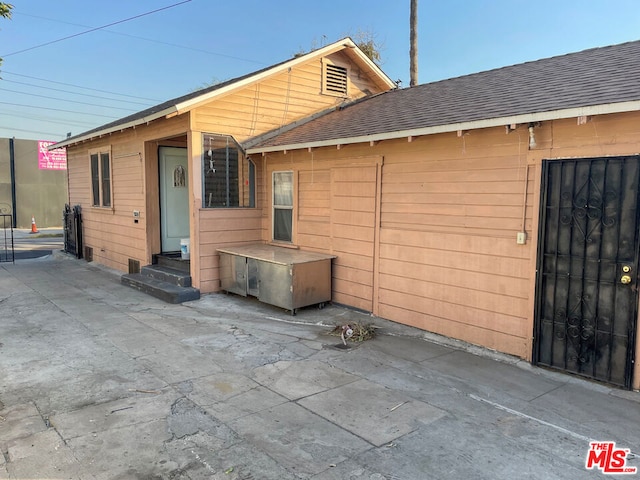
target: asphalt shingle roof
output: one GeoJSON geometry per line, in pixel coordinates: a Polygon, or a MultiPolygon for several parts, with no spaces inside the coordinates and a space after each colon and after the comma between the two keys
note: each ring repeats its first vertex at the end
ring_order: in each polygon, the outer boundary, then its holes
{"type": "Polygon", "coordinates": [[[525,63],[388,92],[353,103],[262,142],[253,148],[293,145],[358,137],[536,113],[640,100],[640,41],[618,44],[525,63]]]}
{"type": "Polygon", "coordinates": [[[156,119],[167,113],[176,113],[178,107],[183,106],[186,110],[194,103],[189,100],[196,100],[201,96],[204,102],[212,96],[204,97],[213,92],[228,87],[240,87],[243,81],[250,80],[254,77],[259,78],[261,74],[266,73],[273,70],[274,73],[283,68],[290,62],[307,61],[315,56],[334,52],[346,48],[355,48],[355,59],[368,67],[373,77],[377,78],[379,82],[389,88],[393,85],[392,80],[388,78],[384,72],[366,57],[364,53],[348,37],[302,55],[297,55],[292,58],[239,77],[183,95],[90,130],[58,142],[54,148],[59,148],[60,145],[65,146],[97,136],[130,127],[156,119]]]}
{"type": "Polygon", "coordinates": [[[276,67],[281,64],[287,62],[282,62],[279,64],[273,65],[260,70],[201,89],[175,98],[153,106],[146,109],[103,125],[64,140],[66,141],[72,141],[78,138],[83,137],[106,130],[110,128],[128,124],[130,122],[147,118],[157,113],[184,102],[207,94],[211,92],[233,84],[276,67]]]}

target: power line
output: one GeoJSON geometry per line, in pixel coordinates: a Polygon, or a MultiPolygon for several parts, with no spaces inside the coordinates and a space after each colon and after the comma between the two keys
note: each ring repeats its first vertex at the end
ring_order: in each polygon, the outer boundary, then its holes
{"type": "Polygon", "coordinates": [[[141,105],[146,106],[150,106],[150,103],[134,102],[136,101],[118,99],[76,92],[68,91],[70,90],[59,89],[51,87],[47,87],[29,83],[3,79],[4,82],[33,87],[43,89],[83,96],[105,100],[119,102],[128,102],[126,103],[141,105]]]}
{"type": "Polygon", "coordinates": [[[184,0],[178,3],[131,17],[98,27],[92,28],[88,30],[71,35],[55,40],[14,52],[2,55],[2,57],[7,57],[39,48],[83,35],[89,33],[126,22],[168,9],[190,2],[192,0],[184,0]]]}
{"type": "Polygon", "coordinates": [[[26,132],[45,135],[49,136],[64,137],[64,135],[59,133],[44,132],[32,130],[25,129],[21,129],[13,127],[4,126],[0,125],[0,129],[6,129],[10,131],[17,131],[26,132]]]}
{"type": "Polygon", "coordinates": [[[154,102],[161,102],[161,100],[154,99],[124,94],[103,90],[72,84],[41,78],[2,70],[2,73],[41,81],[77,88],[81,88],[87,90],[110,94],[115,95],[144,100],[148,100],[154,102]]]}
{"type": "MultiPolygon", "coordinates": [[[[230,55],[178,44],[144,37],[110,30],[104,30],[107,32],[113,34],[159,44],[189,50],[214,56],[222,57],[240,61],[262,65],[266,65],[266,63],[262,61],[253,60],[230,55]]],[[[91,28],[90,26],[68,22],[63,21],[40,16],[16,12],[12,12],[20,15],[49,21],[63,24],[85,28],[91,28]]]]}
{"type": "Polygon", "coordinates": [[[11,117],[12,119],[16,118],[39,121],[49,123],[63,125],[72,125],[77,127],[86,128],[90,128],[94,126],[94,123],[73,120],[61,121],[61,117],[52,117],[32,115],[25,115],[19,112],[10,111],[8,112],[0,112],[0,117],[2,115],[11,117]]]}
{"type": "Polygon", "coordinates": [[[118,107],[114,107],[102,105],[98,105],[86,102],[65,99],[31,93],[22,92],[4,88],[0,88],[1,91],[3,91],[36,97],[49,99],[50,100],[61,101],[65,102],[78,104],[101,108],[106,108],[110,109],[126,111],[131,113],[135,112],[135,109],[118,107]]]}
{"type": "Polygon", "coordinates": [[[45,107],[38,105],[28,105],[15,103],[5,102],[0,101],[0,104],[7,105],[23,107],[34,108],[41,110],[48,110],[55,111],[85,115],[89,115],[95,117],[99,117],[106,118],[114,120],[118,118],[114,116],[103,115],[87,112],[81,112],[62,109],[53,108],[49,107],[45,107]]]}

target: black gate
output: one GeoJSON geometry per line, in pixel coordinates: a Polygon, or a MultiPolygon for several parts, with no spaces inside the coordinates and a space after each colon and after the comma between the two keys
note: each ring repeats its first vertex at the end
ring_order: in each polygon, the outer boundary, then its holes
{"type": "Polygon", "coordinates": [[[64,227],[64,251],[75,255],[78,259],[83,258],[82,225],[81,206],[77,205],[72,208],[66,203],[63,213],[64,227]]]}
{"type": "Polygon", "coordinates": [[[638,191],[640,172],[639,156],[591,159],[543,161],[543,189],[541,201],[535,324],[534,363],[562,370],[627,388],[631,385],[637,310],[638,252],[638,191]]]}
{"type": "Polygon", "coordinates": [[[0,203],[0,262],[15,262],[14,240],[13,231],[13,216],[9,213],[5,213],[11,210],[4,208],[0,203]]]}

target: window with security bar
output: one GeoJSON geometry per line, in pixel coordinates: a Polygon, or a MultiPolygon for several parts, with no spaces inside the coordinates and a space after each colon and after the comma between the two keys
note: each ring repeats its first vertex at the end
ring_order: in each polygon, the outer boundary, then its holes
{"type": "Polygon", "coordinates": [[[231,136],[203,134],[203,208],[239,208],[244,207],[255,208],[255,166],[251,159],[245,157],[244,152],[231,136]]]}

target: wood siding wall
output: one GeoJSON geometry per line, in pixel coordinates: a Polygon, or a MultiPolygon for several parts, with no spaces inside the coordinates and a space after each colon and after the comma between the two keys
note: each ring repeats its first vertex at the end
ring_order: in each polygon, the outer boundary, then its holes
{"type": "Polygon", "coordinates": [[[71,205],[81,205],[83,218],[83,237],[84,245],[93,248],[93,258],[96,262],[121,271],[128,271],[128,259],[140,260],[142,266],[151,262],[151,253],[147,241],[147,223],[159,221],[158,211],[150,211],[146,193],[157,192],[157,139],[183,134],[188,130],[188,114],[170,120],[156,122],[120,133],[115,133],[97,140],[68,148],[69,197],[71,205]],[[89,150],[106,149],[111,151],[111,162],[112,178],[111,183],[113,203],[111,208],[92,207],[91,182],[91,170],[89,158],[89,150]],[[155,164],[156,177],[150,178],[144,173],[148,163],[155,164]],[[140,211],[139,224],[134,224],[133,210],[140,211]]]}
{"type": "Polygon", "coordinates": [[[202,208],[199,213],[200,217],[200,246],[199,259],[201,276],[200,281],[200,290],[206,292],[220,291],[219,255],[217,249],[227,246],[257,243],[261,241],[261,230],[262,215],[259,209],[219,209],[215,211],[202,208]]]}
{"type": "MultiPolygon", "coordinates": [[[[70,197],[72,205],[79,204],[83,206],[85,245],[92,247],[95,261],[121,271],[127,271],[129,258],[140,260],[141,264],[151,263],[152,254],[160,252],[160,223],[157,154],[157,140],[179,135],[185,140],[163,142],[167,145],[188,147],[190,162],[191,224],[190,228],[193,283],[205,293],[220,290],[217,247],[261,241],[269,227],[265,219],[266,206],[264,193],[263,160],[259,157],[256,162],[256,209],[207,209],[202,207],[202,133],[230,135],[240,142],[341,104],[346,98],[322,94],[322,59],[317,58],[286,71],[214,99],[186,113],[170,119],[162,119],[143,126],[69,148],[69,173],[70,197]],[[91,182],[88,152],[98,148],[110,148],[112,156],[113,209],[91,208],[91,182]],[[133,210],[140,210],[140,223],[133,223],[133,210]]],[[[339,52],[326,56],[325,60],[348,68],[349,101],[381,90],[343,54],[339,52]]]]}
{"type": "MultiPolygon", "coordinates": [[[[521,145],[519,155],[517,132],[506,136],[504,129],[473,131],[461,137],[452,134],[420,139],[413,145],[386,154],[383,172],[380,262],[379,315],[434,332],[511,353],[523,355],[527,344],[528,285],[531,280],[529,269],[532,252],[528,245],[516,245],[516,233],[523,230],[522,222],[525,217],[525,231],[531,232],[533,194],[527,195],[525,211],[524,184],[527,167],[526,145],[521,145]]],[[[528,192],[534,192],[530,181],[528,192]]]]}
{"type": "MultiPolygon", "coordinates": [[[[203,133],[231,135],[239,142],[276,129],[342,103],[345,98],[322,94],[322,59],[318,58],[200,106],[193,110],[191,125],[194,142],[198,142],[203,133]]],[[[199,272],[193,272],[194,284],[204,292],[215,292],[220,290],[219,261],[217,249],[225,246],[254,243],[270,238],[270,225],[267,213],[270,204],[264,188],[270,184],[271,175],[264,176],[264,159],[258,155],[254,160],[256,168],[256,209],[211,209],[202,207],[202,194],[196,190],[194,196],[194,209],[198,226],[192,229],[192,238],[199,238],[197,246],[192,245],[192,253],[198,258],[199,272]]],[[[348,67],[349,77],[349,99],[359,98],[369,93],[376,93],[381,90],[366,78],[341,52],[326,57],[330,62],[348,67]]],[[[202,146],[195,143],[192,146],[194,166],[202,150],[202,146]]],[[[326,212],[317,214],[327,220],[330,215],[326,212]]],[[[195,172],[197,182],[201,182],[200,172],[195,172]]],[[[311,217],[317,213],[310,212],[311,217]]]]}
{"type": "MultiPolygon", "coordinates": [[[[258,156],[259,161],[254,161],[256,180],[256,208],[203,208],[202,180],[202,158],[203,153],[202,136],[203,132],[192,130],[190,134],[190,148],[189,152],[192,168],[191,176],[193,184],[192,192],[191,253],[191,271],[193,283],[203,293],[218,292],[220,288],[219,255],[217,249],[231,245],[258,243],[262,241],[264,209],[259,207],[265,205],[264,196],[263,160],[258,156]]],[[[246,164],[248,159],[244,158],[240,160],[246,164]]]]}
{"type": "MultiPolygon", "coordinates": [[[[195,109],[193,113],[193,129],[197,131],[231,135],[240,143],[252,137],[277,129],[318,112],[340,105],[347,99],[330,95],[321,95],[322,77],[322,59],[315,59],[269,78],[228,94],[195,109]]],[[[349,68],[349,100],[359,98],[369,93],[377,93],[381,90],[366,79],[356,67],[351,65],[344,54],[338,53],[326,57],[331,61],[349,68]]]]}
{"type": "Polygon", "coordinates": [[[370,165],[332,168],[331,173],[330,250],[338,258],[334,261],[333,276],[333,295],[336,302],[350,305],[366,311],[373,311],[373,276],[377,210],[378,212],[377,195],[378,164],[374,162],[370,165]]]}
{"type": "MultiPolygon", "coordinates": [[[[379,207],[378,196],[381,156],[340,159],[331,162],[323,158],[316,162],[305,152],[293,152],[278,161],[268,155],[266,179],[270,179],[274,171],[294,170],[294,244],[301,249],[333,254],[337,256],[333,263],[333,301],[368,311],[373,311],[373,277],[379,207]]],[[[271,208],[264,211],[263,238],[267,242],[271,240],[271,208]]],[[[271,185],[266,184],[267,203],[270,207],[271,185]]]]}
{"type": "MultiPolygon", "coordinates": [[[[293,170],[297,172],[294,241],[300,248],[337,254],[333,272],[333,300],[373,312],[382,317],[524,358],[531,359],[541,161],[545,159],[632,154],[640,151],[640,133],[636,127],[640,114],[596,116],[581,126],[573,119],[545,123],[535,129],[537,148],[529,152],[527,125],[507,134],[504,127],[470,131],[460,136],[453,133],[382,142],[372,146],[361,144],[267,155],[267,179],[273,170],[293,170]],[[378,158],[385,158],[380,171],[380,188],[376,190],[366,183],[378,158]],[[524,230],[528,237],[525,245],[516,244],[517,233],[524,230]],[[369,199],[371,191],[379,192],[375,201],[369,199]],[[378,215],[380,228],[373,228],[378,215]]],[[[270,238],[270,208],[265,209],[264,241],[270,238]]]]}

